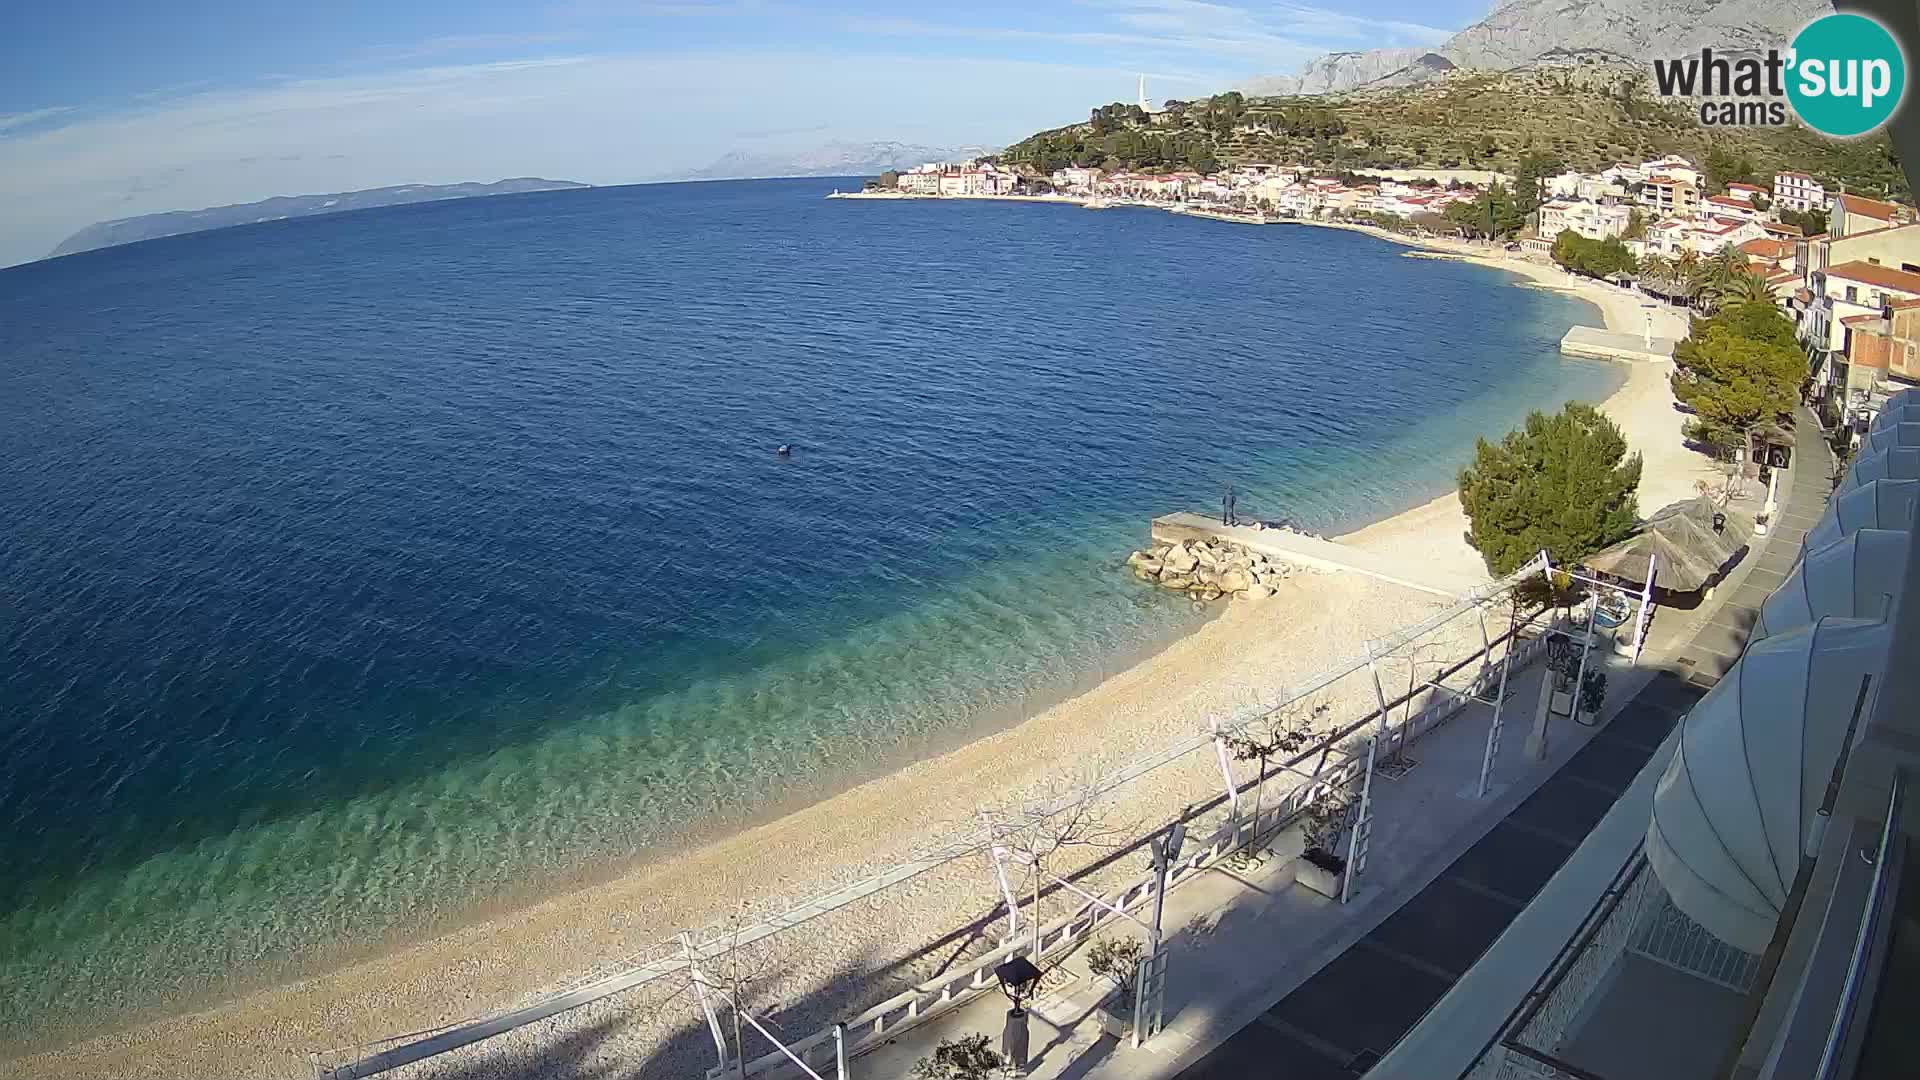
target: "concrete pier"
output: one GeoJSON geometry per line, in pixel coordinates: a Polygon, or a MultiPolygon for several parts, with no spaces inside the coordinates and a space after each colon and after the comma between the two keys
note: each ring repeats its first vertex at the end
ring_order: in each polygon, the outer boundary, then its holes
{"type": "Polygon", "coordinates": [[[1283,562],[1320,570],[1359,573],[1398,585],[1453,598],[1471,591],[1479,582],[1457,578],[1422,566],[1410,565],[1332,541],[1275,529],[1256,529],[1246,526],[1228,527],[1216,520],[1184,511],[1153,519],[1151,535],[1155,544],[1170,544],[1188,540],[1219,539],[1283,562]]]}
{"type": "Polygon", "coordinates": [[[1676,343],[1673,339],[1612,331],[1593,327],[1575,326],[1562,339],[1560,346],[1562,354],[1584,358],[1642,362],[1671,360],[1676,343]]]}

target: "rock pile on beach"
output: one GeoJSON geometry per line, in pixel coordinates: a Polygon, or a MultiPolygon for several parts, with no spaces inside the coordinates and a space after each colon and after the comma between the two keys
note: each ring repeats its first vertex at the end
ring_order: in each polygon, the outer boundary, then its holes
{"type": "Polygon", "coordinates": [[[1282,580],[1308,571],[1219,539],[1201,539],[1161,545],[1132,553],[1126,561],[1138,579],[1169,590],[1185,592],[1196,601],[1212,601],[1228,596],[1257,601],[1271,596],[1282,580]]]}

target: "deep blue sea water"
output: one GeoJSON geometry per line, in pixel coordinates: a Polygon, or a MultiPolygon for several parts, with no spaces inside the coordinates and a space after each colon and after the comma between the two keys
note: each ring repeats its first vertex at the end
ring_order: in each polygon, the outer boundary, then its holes
{"type": "Polygon", "coordinates": [[[216,990],[223,976],[267,976],[610,867],[687,835],[826,790],[1019,715],[1023,695],[1049,693],[1194,626],[1191,606],[1135,584],[1119,565],[1155,513],[1217,507],[1222,484],[1237,485],[1240,510],[1332,532],[1382,517],[1447,490],[1477,435],[1503,432],[1533,407],[1605,396],[1618,371],[1558,356],[1557,338],[1593,309],[1477,266],[1402,257],[1402,248],[1353,233],[1288,226],[1259,229],[1138,210],[822,200],[830,180],[623,188],[488,198],[259,225],[133,245],[0,271],[0,894],[0,1038],[216,990]]]}

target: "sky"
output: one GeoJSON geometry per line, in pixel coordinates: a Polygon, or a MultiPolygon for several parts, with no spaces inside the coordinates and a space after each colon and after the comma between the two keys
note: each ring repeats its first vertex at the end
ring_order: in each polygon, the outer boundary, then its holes
{"type": "Polygon", "coordinates": [[[951,4],[762,0],[331,0],[7,0],[0,16],[0,267],[41,257],[72,232],[96,221],[296,194],[531,175],[609,185],[663,179],[706,166],[725,153],[811,149],[831,142],[897,141],[935,146],[1004,145],[1036,130],[1082,119],[1093,105],[1132,98],[1143,73],[1154,101],[1219,92],[1252,75],[1288,73],[1322,52],[1437,43],[1486,14],[1487,0],[1315,0],[1328,6],[1236,0],[988,0],[951,4]]]}

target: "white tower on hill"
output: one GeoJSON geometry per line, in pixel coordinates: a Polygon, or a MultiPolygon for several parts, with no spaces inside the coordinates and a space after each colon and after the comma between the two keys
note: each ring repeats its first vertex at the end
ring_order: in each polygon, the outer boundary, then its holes
{"type": "Polygon", "coordinates": [[[1139,75],[1138,104],[1143,111],[1150,113],[1154,111],[1148,99],[1146,88],[1146,80],[1144,74],[1139,75]]]}

